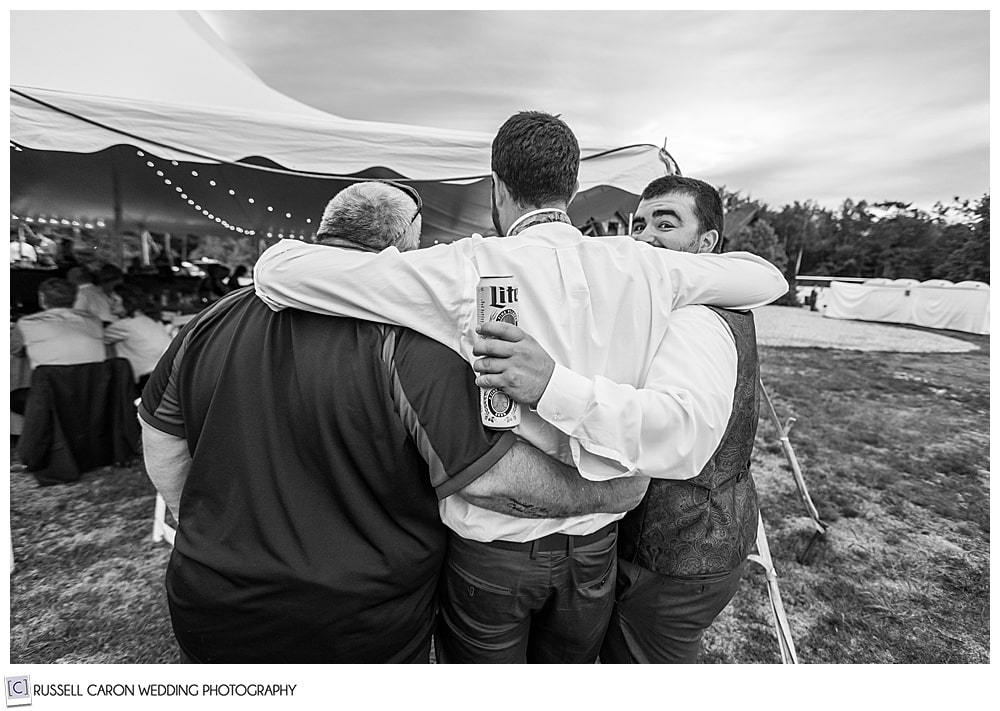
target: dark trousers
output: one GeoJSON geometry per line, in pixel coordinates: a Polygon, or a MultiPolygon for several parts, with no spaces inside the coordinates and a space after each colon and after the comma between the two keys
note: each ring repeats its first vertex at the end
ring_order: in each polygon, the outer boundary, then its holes
{"type": "Polygon", "coordinates": [[[572,540],[559,550],[542,550],[540,546],[509,549],[450,536],[448,557],[440,590],[441,609],[435,642],[439,663],[595,663],[612,607],[617,556],[617,527],[613,526],[597,540],[577,544],[572,540]]]}
{"type": "MultiPolygon", "coordinates": [[[[397,660],[389,660],[389,663],[412,664],[430,664],[430,658],[432,635],[428,634],[426,638],[414,654],[408,657],[401,658],[397,660]]],[[[179,658],[179,663],[186,664],[200,664],[201,662],[187,653],[182,646],[178,644],[179,658]]],[[[276,659],[276,663],[281,661],[276,659]]]]}
{"type": "Polygon", "coordinates": [[[729,573],[701,578],[675,578],[659,574],[620,558],[618,564],[615,604],[600,655],[601,663],[693,663],[697,661],[703,634],[734,596],[746,565],[745,561],[735,570],[729,573]]]}
{"type": "Polygon", "coordinates": [[[25,411],[30,388],[21,388],[10,391],[10,410],[15,413],[23,416],[25,411]]]}

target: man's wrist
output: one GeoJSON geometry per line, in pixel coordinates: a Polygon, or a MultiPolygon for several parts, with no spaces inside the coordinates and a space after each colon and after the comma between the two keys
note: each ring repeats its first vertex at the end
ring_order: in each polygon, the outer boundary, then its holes
{"type": "Polygon", "coordinates": [[[567,434],[571,434],[585,415],[593,399],[594,386],[591,380],[555,363],[549,380],[541,396],[532,411],[536,412],[541,418],[567,434]]]}

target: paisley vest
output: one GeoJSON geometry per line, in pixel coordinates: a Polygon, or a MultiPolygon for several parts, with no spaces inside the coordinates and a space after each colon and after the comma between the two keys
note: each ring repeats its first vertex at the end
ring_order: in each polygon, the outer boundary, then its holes
{"type": "Polygon", "coordinates": [[[758,423],[759,397],[759,366],[753,315],[749,312],[736,312],[710,307],[725,321],[734,336],[738,358],[733,410],[719,447],[697,477],[683,481],[653,479],[642,502],[619,522],[619,555],[655,572],[674,577],[707,577],[731,572],[745,559],[754,544],[757,530],[758,508],[756,489],[749,471],[751,455],[758,423]]]}

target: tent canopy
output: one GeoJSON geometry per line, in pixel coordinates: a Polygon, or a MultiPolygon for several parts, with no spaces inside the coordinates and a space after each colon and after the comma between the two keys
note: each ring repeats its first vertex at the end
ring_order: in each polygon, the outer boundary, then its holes
{"type": "MultiPolygon", "coordinates": [[[[424,199],[424,245],[490,230],[490,134],[344,119],[297,102],[265,85],[227,49],[195,12],[11,12],[11,212],[19,218],[73,220],[157,231],[247,234],[269,237],[311,234],[328,198],[358,177],[391,177],[411,181],[424,199]],[[60,48],[56,58],[38,50],[36,38],[45,36],[46,45],[60,48]],[[95,52],[93,47],[115,47],[115,54],[95,52]]],[[[575,222],[602,221],[632,210],[643,187],[654,178],[677,170],[667,152],[652,145],[582,147],[580,193],[569,210],[575,222]]]]}

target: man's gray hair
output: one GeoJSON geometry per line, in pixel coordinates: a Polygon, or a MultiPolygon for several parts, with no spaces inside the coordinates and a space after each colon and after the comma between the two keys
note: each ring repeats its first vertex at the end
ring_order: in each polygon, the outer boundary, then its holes
{"type": "Polygon", "coordinates": [[[409,195],[390,185],[378,182],[354,183],[336,194],[326,206],[314,242],[322,244],[332,241],[344,240],[369,250],[378,251],[394,245],[400,252],[418,248],[422,218],[413,219],[417,207],[409,195]]]}

